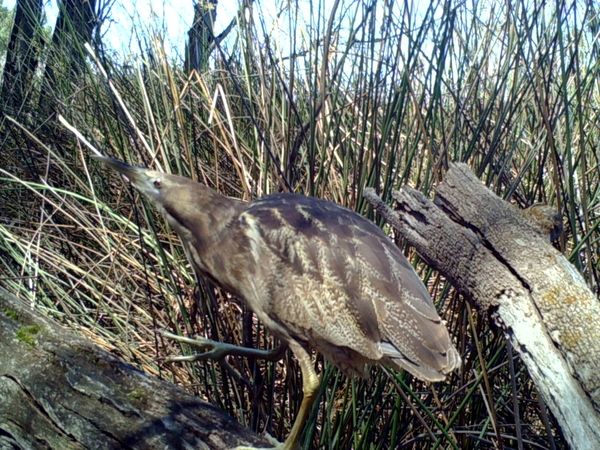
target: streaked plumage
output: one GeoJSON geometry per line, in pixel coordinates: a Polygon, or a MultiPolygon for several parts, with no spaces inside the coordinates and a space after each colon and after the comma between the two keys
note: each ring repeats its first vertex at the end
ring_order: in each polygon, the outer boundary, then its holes
{"type": "MultiPolygon", "coordinates": [[[[429,381],[443,381],[445,375],[460,365],[460,359],[426,289],[400,250],[372,223],[352,211],[327,201],[293,194],[276,194],[247,203],[225,197],[190,179],[132,167],[106,157],[103,161],[123,174],[158,207],[178,234],[196,271],[213,279],[246,302],[264,324],[289,345],[299,360],[305,380],[305,395],[311,398],[316,379],[308,353],[303,349],[308,343],[346,373],[364,375],[369,364],[378,363],[405,369],[418,378],[429,381]]],[[[294,427],[292,439],[296,440],[301,424],[294,427]]],[[[299,420],[303,421],[306,415],[302,408],[299,420]]]]}
{"type": "Polygon", "coordinates": [[[363,374],[367,362],[384,362],[394,364],[425,380],[438,381],[458,364],[459,358],[424,286],[402,253],[377,226],[352,211],[327,201],[291,194],[280,194],[266,197],[248,204],[230,228],[236,236],[245,236],[246,242],[235,250],[241,257],[237,264],[244,267],[245,281],[236,287],[239,295],[248,301],[253,310],[262,310],[273,323],[265,322],[285,338],[308,342],[346,372],[363,374]],[[262,280],[259,285],[251,280],[262,280]]]}

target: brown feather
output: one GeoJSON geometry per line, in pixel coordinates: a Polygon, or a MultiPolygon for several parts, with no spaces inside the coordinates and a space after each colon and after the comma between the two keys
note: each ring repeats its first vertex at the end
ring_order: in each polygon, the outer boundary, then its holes
{"type": "Polygon", "coordinates": [[[260,266],[258,279],[264,280],[260,290],[243,292],[244,297],[261,309],[293,339],[309,342],[341,368],[354,373],[364,373],[366,363],[379,362],[398,366],[425,380],[440,380],[460,363],[460,359],[426,289],[402,253],[374,224],[349,210],[327,201],[290,194],[281,194],[263,198],[251,203],[240,216],[239,231],[245,234],[258,253],[247,259],[260,266]]]}
{"type": "Polygon", "coordinates": [[[206,187],[189,179],[130,166],[111,158],[98,158],[121,173],[160,209],[182,240],[187,255],[197,273],[210,277],[246,301],[262,322],[284,340],[312,345],[345,372],[363,375],[369,363],[381,363],[403,368],[421,379],[435,381],[443,379],[447,373],[460,365],[460,359],[425,287],[399,249],[372,223],[352,211],[327,201],[291,194],[272,195],[247,203],[225,197],[206,187]]]}

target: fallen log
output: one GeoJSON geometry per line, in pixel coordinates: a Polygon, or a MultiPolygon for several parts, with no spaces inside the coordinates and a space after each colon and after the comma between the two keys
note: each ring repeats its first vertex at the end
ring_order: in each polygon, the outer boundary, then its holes
{"type": "Polygon", "coordinates": [[[444,180],[436,189],[435,203],[416,190],[406,187],[392,194],[398,205],[393,211],[370,189],[365,191],[365,197],[428,263],[446,277],[456,289],[490,317],[503,330],[525,364],[542,397],[556,418],[567,441],[576,449],[600,449],[600,303],[576,270],[541,231],[540,227],[518,209],[489,191],[464,164],[452,164],[444,180]]]}
{"type": "Polygon", "coordinates": [[[243,427],[225,413],[189,394],[172,384],[146,374],[119,360],[90,342],[39,314],[28,305],[4,290],[0,288],[0,448],[21,449],[58,449],[62,450],[90,448],[101,449],[224,449],[244,445],[269,446],[268,442],[243,427]]]}

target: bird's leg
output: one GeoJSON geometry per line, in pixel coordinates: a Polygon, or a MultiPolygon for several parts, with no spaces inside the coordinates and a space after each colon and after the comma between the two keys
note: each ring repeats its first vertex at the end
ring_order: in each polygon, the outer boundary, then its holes
{"type": "MultiPolygon", "coordinates": [[[[296,357],[299,363],[303,380],[303,399],[290,433],[284,442],[273,448],[273,450],[296,450],[299,445],[299,440],[310,411],[316,398],[317,392],[319,385],[319,379],[313,367],[311,358],[307,351],[297,342],[291,341],[289,344],[290,348],[296,357]]],[[[262,450],[258,448],[241,446],[233,450],[262,450]]]]}
{"type": "Polygon", "coordinates": [[[299,439],[311,409],[316,397],[319,386],[319,379],[313,367],[313,363],[309,354],[299,343],[291,341],[289,344],[292,351],[296,357],[299,363],[303,380],[303,399],[298,413],[295,420],[291,431],[284,444],[283,449],[288,450],[294,450],[298,445],[299,439]]]}
{"type": "Polygon", "coordinates": [[[287,346],[283,343],[273,350],[263,350],[237,346],[232,344],[220,342],[200,337],[192,338],[181,336],[162,330],[161,333],[166,338],[206,350],[201,353],[191,355],[169,356],[165,360],[171,362],[176,362],[183,361],[190,362],[209,359],[220,360],[228,355],[245,356],[250,356],[271,361],[276,361],[282,358],[287,346]]]}

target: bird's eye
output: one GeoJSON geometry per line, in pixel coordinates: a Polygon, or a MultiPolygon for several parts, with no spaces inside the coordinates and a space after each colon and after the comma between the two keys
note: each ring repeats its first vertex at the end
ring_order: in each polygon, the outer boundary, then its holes
{"type": "Polygon", "coordinates": [[[153,184],[155,188],[160,189],[161,187],[161,180],[159,179],[155,179],[153,183],[153,184]]]}

